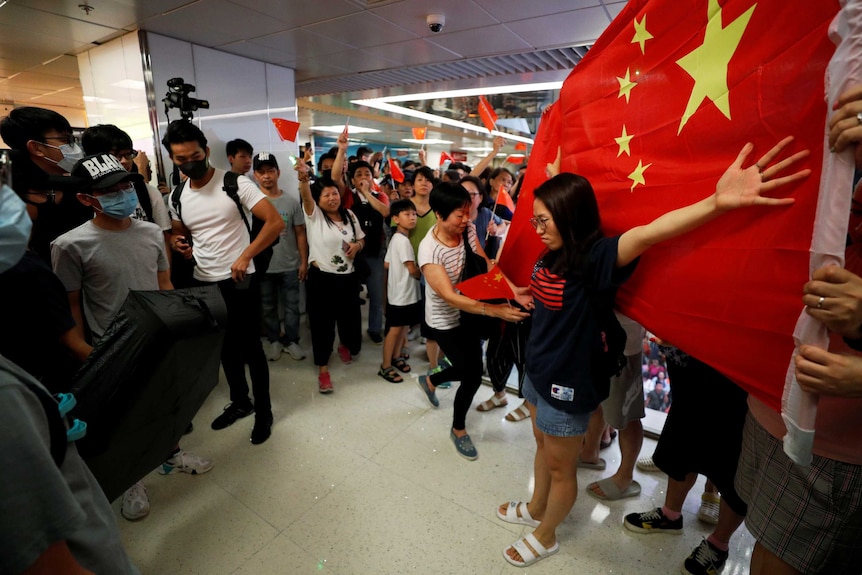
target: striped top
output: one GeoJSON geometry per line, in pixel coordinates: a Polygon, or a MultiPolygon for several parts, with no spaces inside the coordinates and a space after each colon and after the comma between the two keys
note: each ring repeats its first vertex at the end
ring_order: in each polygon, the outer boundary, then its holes
{"type": "MultiPolygon", "coordinates": [[[[460,282],[465,258],[463,239],[459,235],[459,244],[455,247],[449,247],[438,241],[434,233],[436,224],[426,235],[419,246],[418,259],[420,269],[429,264],[442,265],[445,269],[450,281],[454,285],[460,282]]],[[[460,310],[451,306],[425,282],[425,321],[432,329],[445,330],[456,328],[460,323],[460,310]]],[[[475,228],[471,222],[468,226],[468,236],[472,249],[477,249],[478,241],[475,228]]]]}

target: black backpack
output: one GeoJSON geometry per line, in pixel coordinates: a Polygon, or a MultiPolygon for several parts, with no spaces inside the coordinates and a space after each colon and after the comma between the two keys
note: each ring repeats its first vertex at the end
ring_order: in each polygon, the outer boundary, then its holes
{"type": "MultiPolygon", "coordinates": [[[[252,221],[250,225],[238,195],[238,180],[239,174],[229,171],[224,174],[223,189],[236,205],[240,215],[250,235],[250,242],[254,241],[263,227],[264,221],[252,215],[252,221]]],[[[271,245],[263,250],[253,258],[255,265],[256,273],[265,274],[269,267],[273,254],[273,247],[280,241],[277,236],[271,245]]],[[[171,202],[177,214],[182,222],[180,198],[185,181],[175,187],[171,195],[171,202]]]]}
{"type": "Polygon", "coordinates": [[[613,310],[614,295],[604,296],[589,292],[588,296],[592,306],[596,322],[597,332],[595,337],[596,341],[591,364],[595,380],[603,385],[613,377],[619,376],[627,364],[625,353],[627,337],[626,332],[619,322],[613,310]]]}

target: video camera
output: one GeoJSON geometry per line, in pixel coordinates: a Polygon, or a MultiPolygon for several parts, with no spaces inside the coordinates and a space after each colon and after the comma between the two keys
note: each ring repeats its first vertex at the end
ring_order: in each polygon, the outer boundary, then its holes
{"type": "Polygon", "coordinates": [[[193,113],[201,108],[208,110],[210,106],[208,100],[202,100],[190,97],[189,94],[196,90],[195,86],[184,82],[183,78],[177,77],[168,80],[167,85],[169,89],[162,101],[165,105],[165,113],[168,114],[168,110],[172,108],[179,109],[182,119],[188,121],[193,119],[193,113]]]}

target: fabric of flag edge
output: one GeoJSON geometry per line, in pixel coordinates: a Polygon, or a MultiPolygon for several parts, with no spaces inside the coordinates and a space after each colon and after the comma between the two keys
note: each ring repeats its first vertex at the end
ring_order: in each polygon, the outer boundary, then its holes
{"type": "Polygon", "coordinates": [[[390,173],[394,181],[401,183],[403,183],[405,178],[404,173],[398,165],[394,160],[394,159],[389,158],[390,173]]]}
{"type": "Polygon", "coordinates": [[[272,122],[274,125],[281,140],[295,142],[299,127],[301,123],[281,118],[272,118],[272,122]]]}
{"type": "MultiPolygon", "coordinates": [[[[823,75],[834,48],[827,36],[827,26],[838,10],[838,2],[788,3],[771,0],[701,0],[683,5],[671,0],[630,1],[565,82],[560,94],[562,169],[587,176],[597,193],[605,235],[614,235],[711,194],[719,177],[748,140],[755,144],[751,164],[786,134],[797,137],[792,151],[809,148],[812,152],[807,164],[814,172],[805,182],[778,191],[779,196],[792,194],[797,202],[790,208],[758,208],[732,213],[680,238],[654,247],[645,255],[632,279],[619,291],[618,307],[662,338],[710,364],[772,407],[779,410],[784,375],[794,346],[791,334],[801,306],[801,288],[808,276],[808,259],[818,187],[825,114],[823,75]],[[715,71],[725,70],[729,93],[703,87],[715,80],[715,71]],[[702,44],[712,45],[719,36],[721,45],[700,57],[700,71],[692,65],[702,44]],[[707,58],[722,53],[728,65],[707,58]]],[[[539,167],[531,160],[528,176],[539,167]]]]}
{"type": "Polygon", "coordinates": [[[490,132],[494,130],[498,118],[494,109],[484,96],[479,96],[478,113],[479,111],[480,118],[484,125],[490,132]]]}

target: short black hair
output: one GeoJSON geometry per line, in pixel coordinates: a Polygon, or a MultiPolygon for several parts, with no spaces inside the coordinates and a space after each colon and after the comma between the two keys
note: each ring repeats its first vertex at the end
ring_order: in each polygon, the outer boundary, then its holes
{"type": "Polygon", "coordinates": [[[428,166],[421,166],[414,171],[413,176],[411,183],[415,182],[415,178],[417,175],[421,175],[427,180],[433,184],[436,184],[438,180],[435,178],[433,169],[428,166]]]}
{"type": "Polygon", "coordinates": [[[409,160],[404,160],[401,165],[402,169],[408,169],[417,164],[412,160],[407,159],[409,160]]]}
{"type": "Polygon", "coordinates": [[[458,183],[441,181],[434,186],[430,193],[429,202],[431,209],[443,220],[447,219],[451,213],[458,209],[466,208],[470,205],[471,201],[469,194],[465,188],[458,183]]]}
{"type": "Polygon", "coordinates": [[[233,156],[237,155],[240,151],[246,152],[250,155],[253,155],[253,149],[252,145],[248,142],[242,139],[236,139],[229,141],[226,145],[226,156],[233,156]]]}
{"type": "Polygon", "coordinates": [[[358,161],[351,163],[348,168],[348,176],[351,182],[357,170],[361,168],[368,168],[373,178],[374,170],[370,163],[364,161],[358,160],[358,161]]]}
{"type": "Polygon", "coordinates": [[[197,142],[202,149],[206,150],[207,146],[207,139],[202,131],[192,123],[184,120],[174,120],[169,125],[165,135],[161,142],[168,152],[170,157],[173,157],[171,144],[181,144],[187,142],[197,142]]]}
{"type": "Polygon", "coordinates": [[[410,170],[403,170],[404,178],[403,182],[396,182],[399,184],[412,184],[414,177],[414,171],[410,170]]]}
{"type": "Polygon", "coordinates": [[[390,216],[392,217],[396,216],[402,212],[409,211],[416,211],[415,204],[409,199],[400,199],[393,202],[390,206],[390,216]]]}
{"type": "Polygon", "coordinates": [[[63,134],[72,134],[72,129],[67,119],[55,111],[36,107],[20,107],[12,110],[0,123],[0,136],[11,149],[25,151],[27,146],[27,142],[31,140],[41,141],[47,133],[53,130],[63,134]]]}
{"type": "Polygon", "coordinates": [[[116,126],[109,124],[100,124],[87,128],[83,133],[81,143],[86,155],[107,154],[117,151],[124,150],[131,150],[133,146],[132,140],[128,134],[116,126]]]}
{"type": "Polygon", "coordinates": [[[321,155],[317,163],[317,169],[320,174],[323,171],[322,166],[324,160],[329,159],[335,160],[336,157],[337,156],[330,151],[321,155]]]}
{"type": "Polygon", "coordinates": [[[471,167],[461,162],[454,162],[449,164],[448,169],[451,170],[463,170],[466,174],[470,174],[472,169],[471,167]]]}
{"type": "Polygon", "coordinates": [[[360,158],[364,155],[370,155],[374,153],[372,149],[370,147],[366,146],[360,146],[357,150],[356,155],[359,159],[360,158]]]}
{"type": "MultiPolygon", "coordinates": [[[[454,169],[446,169],[445,174],[449,181],[457,182],[461,179],[461,175],[459,171],[454,169]]],[[[451,164],[450,167],[451,168],[451,164]]]]}

